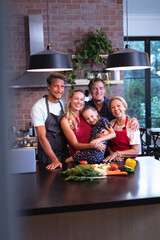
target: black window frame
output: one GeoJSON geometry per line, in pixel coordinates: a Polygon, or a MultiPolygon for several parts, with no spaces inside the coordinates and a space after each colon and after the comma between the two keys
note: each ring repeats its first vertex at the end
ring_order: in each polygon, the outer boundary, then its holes
{"type": "MultiPolygon", "coordinates": [[[[151,74],[150,69],[146,69],[145,72],[145,112],[146,110],[145,122],[146,128],[151,128],[151,74]]],[[[150,42],[153,41],[160,41],[160,36],[150,36],[152,37],[144,36],[131,36],[129,37],[124,37],[124,41],[144,41],[145,45],[145,52],[147,52],[149,56],[149,60],[150,58],[150,42]]]]}

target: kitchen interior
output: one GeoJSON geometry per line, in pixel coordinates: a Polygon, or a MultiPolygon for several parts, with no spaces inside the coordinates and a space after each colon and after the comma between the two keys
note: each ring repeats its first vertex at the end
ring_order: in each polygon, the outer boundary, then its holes
{"type": "MultiPolygon", "coordinates": [[[[47,37],[47,22],[43,15],[46,14],[46,5],[43,9],[39,10],[34,7],[30,15],[30,9],[28,9],[28,15],[24,17],[17,15],[17,9],[14,9],[12,18],[15,19],[15,24],[17,24],[17,30],[16,34],[21,38],[21,42],[25,42],[26,56],[21,55],[22,49],[16,50],[16,56],[13,52],[15,45],[16,38],[12,37],[9,52],[11,49],[11,66],[13,70],[11,73],[11,78],[9,82],[9,91],[11,96],[11,123],[10,132],[11,138],[10,146],[11,148],[10,153],[14,158],[16,160],[11,162],[11,172],[18,173],[32,171],[36,171],[35,160],[32,161],[32,166],[27,168],[25,162],[26,162],[27,154],[35,149],[35,154],[34,158],[36,158],[37,152],[37,137],[35,128],[32,125],[30,113],[32,107],[35,102],[46,94],[47,94],[46,84],[46,80],[50,73],[44,72],[27,72],[26,69],[27,69],[29,56],[43,50],[48,41],[47,37]],[[25,33],[25,37],[21,29],[20,31],[18,25],[20,25],[25,18],[25,25],[23,26],[25,33]],[[19,162],[19,153],[23,154],[23,150],[25,158],[19,162]],[[17,63],[17,57],[21,65],[21,68],[17,63]],[[25,61],[24,70],[22,70],[22,65],[25,61]],[[37,14],[38,10],[41,14],[37,14]]],[[[95,21],[94,17],[89,16],[92,19],[87,19],[85,13],[86,11],[91,12],[96,12],[94,3],[82,6],[74,4],[73,6],[60,3],[56,5],[58,13],[62,11],[67,15],[61,19],[55,14],[55,19],[52,20],[52,15],[49,15],[50,36],[53,47],[58,51],[58,50],[67,52],[72,57],[76,48],[76,44],[81,41],[79,39],[89,31],[95,31],[95,25],[91,23],[95,21]],[[79,17],[73,16],[73,18],[78,18],[73,24],[69,18],[71,12],[73,12],[72,8],[79,13],[79,17]],[[62,26],[62,23],[67,24],[68,21],[69,26],[69,30],[66,31],[66,27],[62,26]],[[59,10],[61,4],[65,6],[64,10],[59,10]],[[80,22],[82,26],[76,26],[80,22]],[[81,7],[85,8],[86,7],[82,12],[81,7]]],[[[112,17],[118,26],[116,31],[110,29],[106,26],[99,25],[105,23],[106,13],[103,14],[103,6],[99,5],[99,11],[95,14],[101,13],[102,15],[97,23],[97,29],[100,28],[106,29],[109,35],[113,35],[112,39],[112,43],[115,48],[122,48],[123,36],[122,32],[123,28],[122,21],[123,18],[122,13],[122,3],[118,3],[118,11],[119,16],[116,20],[115,16],[112,17]]],[[[108,96],[112,95],[113,96],[118,94],[122,96],[124,95],[123,72],[120,77],[120,70],[118,73],[110,72],[109,81],[113,85],[109,88],[106,88],[108,96]]],[[[84,71],[82,71],[77,73],[78,79],[76,79],[76,88],[80,88],[87,92],[89,80],[84,77],[84,71]]],[[[65,92],[61,100],[68,101],[68,92],[70,88],[70,83],[65,83],[65,92]]],[[[49,11],[52,11],[53,5],[49,3],[49,11]]],[[[27,8],[24,8],[20,10],[26,12],[27,8]]]]}
{"type": "MultiPolygon", "coordinates": [[[[48,42],[47,16],[46,1],[11,1],[11,12],[10,25],[8,33],[9,37],[9,81],[8,85],[9,89],[10,103],[10,116],[9,129],[10,139],[9,143],[10,151],[9,156],[11,156],[10,168],[12,173],[35,173],[37,170],[36,160],[37,152],[37,136],[36,131],[32,124],[30,114],[31,108],[36,101],[47,94],[46,79],[49,73],[31,73],[27,71],[29,56],[37,52],[44,50],[48,42]]],[[[97,29],[103,28],[109,38],[112,42],[112,47],[122,49],[124,38],[127,34],[126,29],[126,17],[125,13],[126,5],[126,1],[119,0],[109,1],[89,0],[77,1],[66,0],[62,1],[48,1],[49,11],[50,42],[53,49],[73,55],[76,47],[87,32],[97,29]]],[[[160,13],[160,5],[158,0],[148,1],[150,0],[134,1],[128,0],[128,13],[129,19],[128,36],[159,36],[160,13]]],[[[108,97],[119,95],[124,97],[124,76],[123,71],[115,75],[110,75],[111,86],[106,88],[108,97]]],[[[84,76],[84,70],[78,72],[78,76],[75,87],[88,91],[88,80],[84,76]]],[[[41,216],[37,215],[28,218],[31,224],[35,224],[35,222],[42,224],[41,216]]],[[[59,231],[62,220],[65,215],[55,214],[58,220],[57,224],[53,221],[59,231]]],[[[65,92],[63,98],[65,102],[68,98],[68,92],[70,88],[70,83],[68,82],[65,87],[65,92]]],[[[157,219],[156,206],[148,206],[149,212],[153,211],[157,219]]],[[[74,213],[74,218],[83,221],[83,215],[74,213]]],[[[123,211],[114,209],[113,215],[116,220],[116,214],[121,215],[123,211]]],[[[36,232],[35,238],[29,234],[30,239],[42,239],[36,232]]],[[[52,219],[50,213],[47,217],[47,225],[52,219]]],[[[71,238],[70,231],[66,227],[68,234],[66,239],[71,238]]],[[[49,235],[44,235],[44,239],[50,239],[49,235]]],[[[61,237],[55,239],[63,239],[64,235],[62,233],[61,237]]],[[[127,210],[123,210],[128,217],[127,210]]],[[[149,237],[153,237],[153,230],[149,237]]],[[[21,222],[19,224],[22,228],[24,227],[21,222]]],[[[71,221],[71,216],[66,217],[71,221]]],[[[93,211],[93,217],[97,214],[93,211]]],[[[25,219],[23,224],[28,223],[25,219]]],[[[105,212],[105,217],[109,213],[105,212]]],[[[30,229],[33,234],[35,232],[30,229]]]]}
{"type": "MultiPolygon", "coordinates": [[[[42,8],[38,8],[33,2],[33,6],[28,6],[28,3],[21,5],[16,1],[17,8],[13,8],[12,15],[12,24],[17,27],[13,30],[9,31],[10,36],[9,43],[10,66],[9,74],[10,78],[9,85],[9,91],[11,98],[10,121],[10,144],[11,152],[18,153],[18,150],[23,151],[22,147],[29,150],[35,149],[35,159],[37,152],[37,137],[35,128],[32,125],[30,113],[33,104],[47,93],[46,80],[49,75],[47,72],[27,72],[29,56],[45,49],[48,41],[48,33],[50,33],[49,37],[53,49],[62,51],[69,54],[74,57],[74,52],[82,37],[89,31],[94,31],[101,28],[104,29],[107,35],[111,40],[113,48],[123,49],[123,40],[124,36],[153,36],[158,36],[158,28],[159,20],[158,7],[153,7],[159,5],[155,2],[150,8],[148,1],[145,9],[142,3],[133,2],[128,1],[128,34],[126,27],[126,1],[118,1],[112,5],[109,3],[104,7],[102,3],[95,9],[96,4],[92,3],[85,3],[81,6],[75,3],[58,3],[55,10],[53,2],[48,4],[48,23],[46,13],[46,3],[42,8]],[[98,15],[97,20],[93,17],[92,11],[98,15]],[[115,16],[115,10],[109,10],[117,8],[117,16],[115,16]],[[17,37],[20,40],[20,48],[18,44],[17,37]],[[23,14],[18,14],[19,8],[23,14]],[[59,16],[62,10],[63,17],[59,16]],[[70,19],[70,15],[74,19],[74,20],[70,19]],[[64,7],[61,11],[58,9],[64,7]],[[88,12],[86,17],[86,12],[88,12]]],[[[124,76],[123,71],[110,71],[109,83],[111,86],[106,85],[107,98],[117,95],[124,97],[125,92],[124,87],[124,76]]],[[[77,72],[76,84],[75,87],[80,88],[87,92],[89,80],[84,77],[84,70],[77,72]]],[[[64,96],[62,100],[67,101],[70,84],[66,83],[64,96]]],[[[25,170],[22,163],[22,169],[15,169],[16,164],[13,164],[14,171],[20,172],[25,170]]]]}

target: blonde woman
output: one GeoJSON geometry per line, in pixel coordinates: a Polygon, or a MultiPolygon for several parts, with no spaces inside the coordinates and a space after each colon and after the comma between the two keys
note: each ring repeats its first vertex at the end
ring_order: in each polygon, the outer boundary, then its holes
{"type": "Polygon", "coordinates": [[[115,117],[110,123],[116,134],[116,137],[108,141],[108,146],[107,148],[110,155],[106,157],[103,161],[106,162],[114,160],[121,161],[123,158],[128,157],[135,157],[138,155],[140,147],[140,134],[139,130],[133,131],[129,126],[129,118],[125,113],[127,109],[127,105],[126,100],[119,96],[114,96],[116,97],[111,98],[108,104],[109,109],[111,112],[115,117]]]}

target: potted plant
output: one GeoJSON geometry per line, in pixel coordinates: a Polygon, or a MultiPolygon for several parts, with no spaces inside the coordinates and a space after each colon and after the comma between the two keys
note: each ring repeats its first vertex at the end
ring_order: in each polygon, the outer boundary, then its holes
{"type": "Polygon", "coordinates": [[[106,35],[103,29],[97,30],[96,28],[95,32],[96,30],[95,34],[93,31],[87,33],[85,37],[82,38],[82,41],[80,45],[77,49],[75,53],[72,58],[73,70],[72,72],[68,72],[69,78],[69,80],[71,84],[71,89],[73,89],[74,88],[75,80],[77,76],[75,71],[84,70],[84,75],[86,79],[88,74],[95,71],[95,65],[98,66],[101,71],[102,71],[106,68],[108,55],[114,52],[116,50],[112,48],[112,44],[111,42],[106,35]],[[87,68],[84,69],[85,65],[87,68]]]}

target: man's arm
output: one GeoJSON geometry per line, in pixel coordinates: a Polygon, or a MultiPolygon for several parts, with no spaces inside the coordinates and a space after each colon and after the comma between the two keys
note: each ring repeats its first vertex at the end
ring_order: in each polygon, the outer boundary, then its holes
{"type": "Polygon", "coordinates": [[[47,156],[51,161],[52,163],[46,166],[48,167],[45,168],[50,169],[54,169],[58,167],[62,167],[62,163],[60,162],[59,161],[54,152],[47,138],[46,137],[46,130],[45,126],[37,126],[36,129],[37,134],[38,138],[39,141],[44,151],[47,156]]]}

